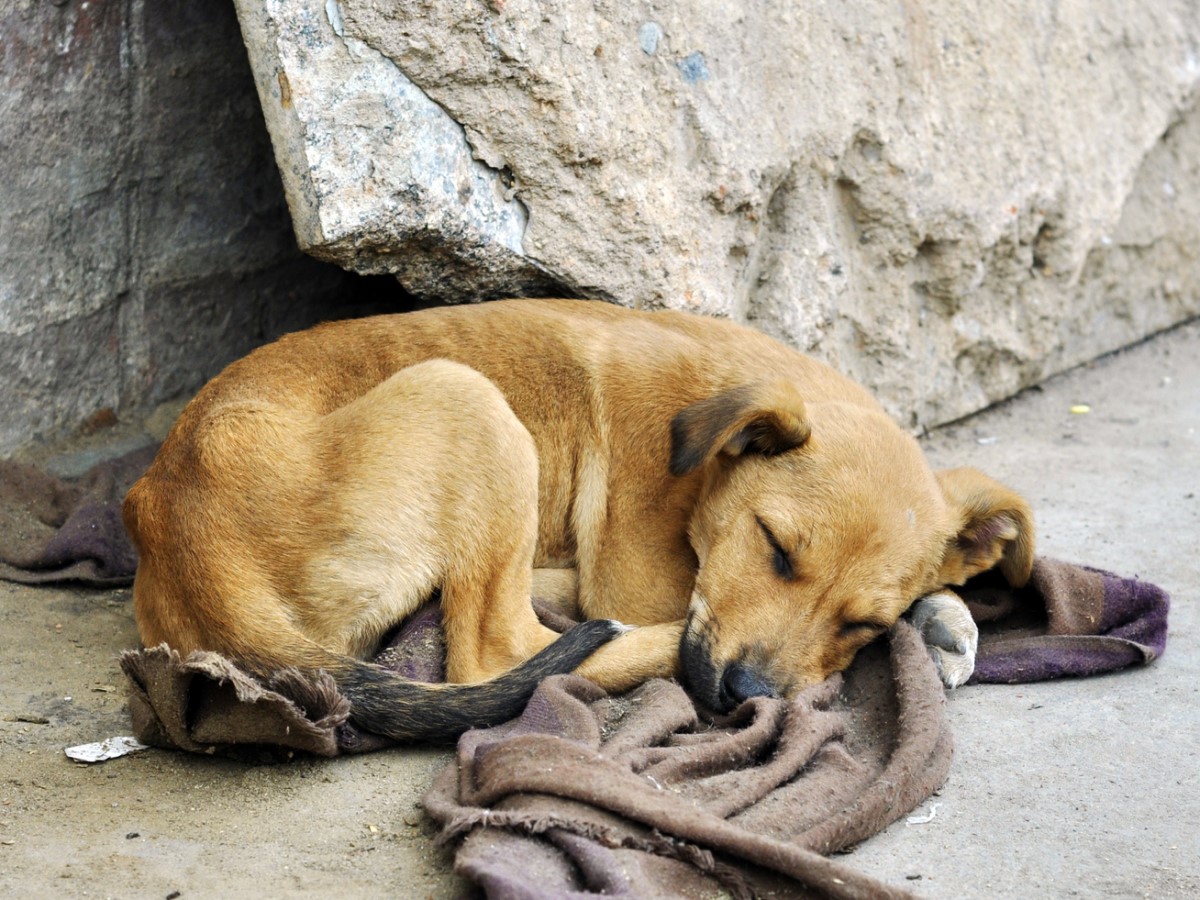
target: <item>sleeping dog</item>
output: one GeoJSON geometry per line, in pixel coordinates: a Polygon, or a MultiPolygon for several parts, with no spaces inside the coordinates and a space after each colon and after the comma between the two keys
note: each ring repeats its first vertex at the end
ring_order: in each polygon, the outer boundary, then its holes
{"type": "Polygon", "coordinates": [[[945,589],[995,565],[1016,586],[1031,574],[1034,538],[1031,512],[1023,498],[972,469],[931,472],[915,441],[894,424],[865,390],[825,366],[755,331],[721,320],[673,312],[646,313],[589,301],[516,300],[332,323],[282,338],[226,368],[187,406],[150,468],[127,496],[124,519],[141,555],[133,593],[138,627],[145,644],[217,651],[260,673],[286,666],[330,671],[352,703],[351,717],[364,728],[404,740],[440,740],[516,715],[541,676],[574,669],[611,691],[625,690],[652,676],[680,676],[703,703],[724,711],[755,695],[787,696],[840,670],[911,607],[948,684],[964,681],[973,666],[975,628],[961,601],[945,589]],[[447,645],[447,686],[418,685],[364,662],[388,630],[439,593],[447,645]],[[546,597],[587,621],[560,636],[538,622],[530,596],[546,597]]]}

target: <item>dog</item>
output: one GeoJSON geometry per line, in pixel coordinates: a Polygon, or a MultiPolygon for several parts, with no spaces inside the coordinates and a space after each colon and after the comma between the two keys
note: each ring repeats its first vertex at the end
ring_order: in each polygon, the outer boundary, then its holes
{"type": "Polygon", "coordinates": [[[541,676],[574,669],[610,691],[624,691],[653,676],[680,676],[702,703],[723,712],[756,695],[788,696],[847,667],[857,652],[910,611],[950,686],[965,680],[973,665],[975,626],[951,587],[995,566],[1016,587],[1031,576],[1034,542],[1033,516],[1024,498],[971,468],[933,473],[914,439],[892,421],[867,391],[829,367],[745,326],[688,313],[635,311],[595,301],[507,300],[324,324],[260,348],[220,373],[187,405],[149,469],[128,493],[123,518],[141,557],[134,586],[135,617],[144,644],[220,652],[261,673],[285,667],[328,670],[351,701],[351,718],[366,729],[401,740],[440,740],[517,715],[541,676]],[[444,618],[447,686],[415,684],[363,661],[390,629],[438,593],[444,618]],[[587,621],[559,636],[538,621],[530,596],[545,597],[587,621]]]}

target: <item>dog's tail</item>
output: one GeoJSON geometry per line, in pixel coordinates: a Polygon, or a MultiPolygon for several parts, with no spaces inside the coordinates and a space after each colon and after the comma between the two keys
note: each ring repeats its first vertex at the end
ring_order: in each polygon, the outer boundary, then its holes
{"type": "Polygon", "coordinates": [[[351,703],[350,718],[363,729],[401,741],[451,741],[470,728],[491,726],[509,720],[521,712],[532,693],[543,678],[572,671],[596,650],[627,629],[619,623],[609,620],[589,620],[572,627],[553,643],[517,667],[487,682],[467,685],[439,685],[410,681],[384,668],[363,661],[347,660],[343,669],[334,674],[340,688],[351,703]]]}

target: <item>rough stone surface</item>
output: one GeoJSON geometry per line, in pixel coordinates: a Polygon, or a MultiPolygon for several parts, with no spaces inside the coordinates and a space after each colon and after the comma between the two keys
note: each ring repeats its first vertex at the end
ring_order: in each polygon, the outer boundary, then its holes
{"type": "Polygon", "coordinates": [[[394,271],[414,291],[466,300],[528,285],[641,306],[679,307],[733,316],[819,354],[876,389],[894,413],[913,426],[951,419],[1075,363],[1200,313],[1200,110],[1200,19],[1191,0],[1134,6],[1115,0],[1086,4],[917,2],[702,4],[660,2],[352,0],[287,4],[239,0],[243,26],[301,241],[314,253],[364,271],[394,271]],[[448,114],[428,139],[431,105],[448,114]]]}
{"type": "Polygon", "coordinates": [[[351,292],[352,276],[308,258],[297,249],[232,5],[144,0],[18,0],[0,5],[0,332],[0,456],[8,455],[37,437],[67,432],[106,408],[126,417],[199,384],[227,362],[268,337],[340,312],[339,297],[351,292]]]}
{"type": "Polygon", "coordinates": [[[363,273],[395,272],[413,290],[444,297],[541,293],[551,280],[521,249],[527,214],[496,173],[473,157],[461,126],[419,89],[387,58],[346,32],[337,2],[318,0],[236,0],[250,54],[265,115],[275,141],[300,245],[314,255],[363,273]]]}

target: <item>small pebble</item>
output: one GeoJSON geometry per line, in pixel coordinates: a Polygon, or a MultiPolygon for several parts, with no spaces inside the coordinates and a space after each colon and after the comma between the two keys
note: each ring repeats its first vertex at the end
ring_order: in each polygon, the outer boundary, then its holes
{"type": "Polygon", "coordinates": [[[663,30],[660,25],[654,22],[647,22],[641,26],[638,33],[639,43],[643,52],[649,55],[655,55],[659,42],[663,36],[663,30]]]}

